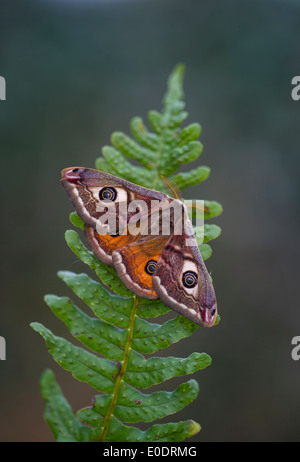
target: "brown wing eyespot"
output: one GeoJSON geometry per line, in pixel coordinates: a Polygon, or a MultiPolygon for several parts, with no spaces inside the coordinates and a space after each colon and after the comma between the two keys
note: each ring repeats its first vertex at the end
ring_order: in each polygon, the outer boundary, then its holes
{"type": "Polygon", "coordinates": [[[146,265],[145,268],[145,272],[150,275],[153,275],[156,269],[157,263],[157,262],[153,260],[149,260],[146,265]]]}
{"type": "Polygon", "coordinates": [[[183,285],[187,288],[191,288],[195,287],[198,281],[198,277],[196,273],[191,271],[188,271],[183,274],[182,279],[183,285]]]}
{"type": "Polygon", "coordinates": [[[99,192],[99,197],[101,201],[115,201],[116,197],[117,197],[117,193],[115,189],[110,187],[104,187],[106,188],[102,188],[99,192]]]}

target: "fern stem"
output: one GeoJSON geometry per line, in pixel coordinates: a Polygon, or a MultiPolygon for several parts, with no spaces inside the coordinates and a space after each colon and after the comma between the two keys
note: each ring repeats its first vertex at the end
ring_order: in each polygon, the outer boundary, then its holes
{"type": "Polygon", "coordinates": [[[159,179],[159,167],[162,155],[162,148],[164,140],[163,136],[160,142],[159,147],[156,164],[155,165],[155,175],[153,183],[153,189],[155,189],[159,179]]]}
{"type": "Polygon", "coordinates": [[[166,127],[163,127],[161,133],[161,137],[158,149],[157,160],[154,168],[155,170],[155,175],[153,183],[153,189],[156,189],[160,176],[160,166],[163,154],[163,147],[166,143],[166,139],[167,127],[169,120],[168,122],[167,120],[166,127]]]}
{"type": "Polygon", "coordinates": [[[133,337],[133,332],[136,312],[138,305],[138,296],[135,294],[133,308],[131,313],[130,324],[128,330],[128,337],[125,349],[124,355],[124,359],[121,363],[121,367],[120,372],[117,379],[115,389],[110,406],[106,415],[103,426],[103,429],[99,439],[100,442],[104,442],[109,425],[111,417],[113,413],[117,400],[121,384],[127,367],[129,354],[132,341],[133,337]]]}

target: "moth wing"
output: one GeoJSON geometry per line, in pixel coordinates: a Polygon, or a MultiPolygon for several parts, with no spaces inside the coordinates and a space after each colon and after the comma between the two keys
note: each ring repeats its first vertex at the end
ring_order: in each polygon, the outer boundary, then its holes
{"type": "Polygon", "coordinates": [[[154,289],[160,299],[168,306],[192,321],[197,324],[205,327],[209,327],[213,325],[215,321],[217,313],[217,308],[216,299],[212,283],[210,277],[200,253],[196,240],[192,232],[188,234],[173,235],[165,246],[158,262],[157,267],[152,279],[154,289]]]}
{"type": "Polygon", "coordinates": [[[151,214],[152,200],[160,201],[166,197],[164,194],[136,185],[98,170],[78,167],[73,167],[62,170],[62,184],[68,195],[76,211],[85,224],[85,237],[94,255],[108,265],[112,265],[112,253],[116,250],[140,240],[143,232],[147,234],[148,218],[151,214]],[[101,200],[101,193],[105,189],[113,190],[114,201],[101,200]],[[136,226],[138,220],[141,226],[136,226]]]}
{"type": "Polygon", "coordinates": [[[136,242],[123,247],[113,252],[112,256],[113,264],[121,280],[131,291],[140,296],[146,298],[157,298],[157,294],[153,288],[152,279],[157,263],[159,260],[165,246],[170,237],[168,236],[158,235],[160,236],[151,236],[145,237],[136,242]]]}

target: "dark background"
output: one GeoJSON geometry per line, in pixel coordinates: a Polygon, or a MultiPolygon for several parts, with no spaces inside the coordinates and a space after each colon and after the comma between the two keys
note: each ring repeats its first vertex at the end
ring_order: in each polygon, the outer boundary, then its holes
{"type": "MultiPolygon", "coordinates": [[[[42,416],[43,406],[39,390],[39,378],[45,367],[51,367],[74,409],[89,405],[94,391],[74,379],[52,360],[41,337],[28,326],[31,321],[42,322],[55,333],[69,338],[66,329],[42,301],[45,293],[70,294],[56,275],[57,270],[85,271],[65,244],[64,231],[69,227],[68,214],[73,209],[59,183],[60,169],[77,164],[92,167],[104,144],[110,144],[110,134],[117,129],[129,133],[129,120],[138,114],[146,120],[148,109],[160,109],[168,75],[178,62],[186,63],[185,94],[189,116],[187,123],[201,122],[204,152],[197,163],[212,167],[211,177],[199,186],[188,188],[186,196],[220,201],[225,212],[213,221],[222,227],[222,236],[212,243],[214,253],[207,265],[213,276],[222,321],[216,329],[198,329],[193,336],[168,350],[167,354],[185,356],[194,351],[205,351],[214,358],[211,367],[194,375],[201,385],[197,401],[170,420],[191,418],[201,423],[202,430],[193,441],[299,441],[300,407],[300,363],[291,359],[291,339],[300,333],[299,288],[299,121],[300,103],[291,98],[291,77],[300,74],[300,5],[298,1],[276,0],[198,0],[40,1],[0,0],[0,73],[7,82],[7,101],[0,101],[1,163],[1,295],[0,334],[6,338],[8,360],[0,362],[0,441],[52,441],[53,437],[42,416]]],[[[176,388],[174,381],[161,387],[176,388]]]]}

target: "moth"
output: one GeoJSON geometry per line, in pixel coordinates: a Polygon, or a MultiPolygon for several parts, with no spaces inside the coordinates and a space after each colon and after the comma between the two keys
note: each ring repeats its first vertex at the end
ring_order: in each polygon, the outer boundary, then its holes
{"type": "Polygon", "coordinates": [[[186,207],[182,201],[160,192],[142,187],[99,170],[79,167],[63,169],[61,181],[77,213],[83,221],[85,237],[91,250],[97,258],[108,265],[113,266],[124,285],[139,296],[151,299],[158,298],[166,305],[195,323],[204,327],[214,326],[217,314],[217,302],[211,279],[200,253],[186,207]]]}

